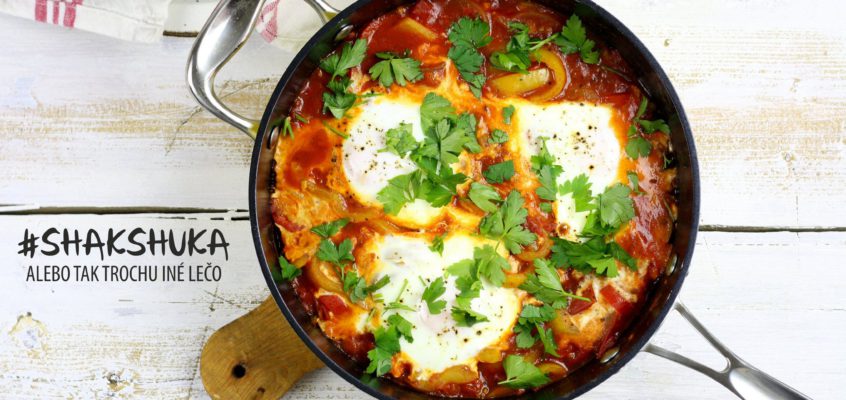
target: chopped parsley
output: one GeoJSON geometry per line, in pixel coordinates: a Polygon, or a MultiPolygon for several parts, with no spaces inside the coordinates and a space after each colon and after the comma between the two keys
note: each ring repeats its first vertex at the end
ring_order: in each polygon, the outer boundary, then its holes
{"type": "Polygon", "coordinates": [[[495,51],[490,56],[491,65],[499,69],[512,72],[526,72],[531,64],[530,51],[530,46],[529,27],[522,23],[513,21],[508,23],[509,30],[513,33],[504,51],[495,51]]]}
{"type": "Polygon", "coordinates": [[[490,245],[485,245],[482,247],[474,249],[474,258],[477,270],[479,275],[485,277],[493,286],[501,287],[505,280],[505,275],[504,271],[510,270],[510,265],[506,259],[496,251],[494,247],[490,245]]]}
{"type": "Polygon", "coordinates": [[[528,245],[534,243],[537,239],[536,235],[522,226],[525,222],[528,214],[527,210],[523,206],[525,201],[520,194],[515,189],[509,193],[507,197],[500,207],[496,210],[483,217],[479,226],[480,233],[484,236],[502,242],[509,251],[514,254],[518,254],[522,252],[522,246],[528,245]]]}
{"type": "Polygon", "coordinates": [[[395,310],[415,311],[415,309],[407,305],[402,302],[402,297],[406,290],[409,280],[405,279],[396,297],[393,301],[389,303],[384,306],[384,311],[395,310]]]}
{"type": "Polygon", "coordinates": [[[611,226],[618,227],[632,219],[635,215],[633,203],[630,194],[632,189],[622,184],[618,183],[609,187],[602,193],[598,195],[596,200],[599,213],[600,221],[607,226],[611,226]]]}
{"type": "Polygon", "coordinates": [[[591,210],[595,208],[593,204],[593,197],[591,191],[591,185],[586,174],[583,173],[563,183],[559,188],[559,193],[563,195],[566,194],[571,194],[575,204],[575,210],[578,212],[582,212],[591,210]]]}
{"type": "Polygon", "coordinates": [[[493,129],[495,130],[491,131],[490,140],[491,143],[499,144],[507,142],[509,138],[508,133],[500,129],[493,129]]]}
{"type": "Polygon", "coordinates": [[[346,43],[341,50],[325,58],[320,64],[320,68],[331,75],[329,82],[327,84],[328,91],[323,93],[323,112],[329,111],[334,118],[342,118],[346,113],[356,102],[359,97],[355,94],[350,92],[349,88],[351,81],[347,74],[350,69],[360,64],[363,60],[365,56],[367,48],[367,42],[363,39],[359,39],[352,43],[346,43]]]}
{"type": "Polygon", "coordinates": [[[460,75],[469,85],[471,91],[477,98],[481,98],[481,90],[486,80],[485,75],[479,71],[486,58],[477,50],[491,42],[488,23],[480,18],[471,19],[467,17],[463,17],[453,24],[449,31],[448,38],[452,45],[448,52],[448,56],[454,64],[460,75]]]}
{"type": "Polygon", "coordinates": [[[524,290],[529,293],[542,302],[549,305],[554,308],[559,309],[567,307],[570,298],[574,298],[589,301],[589,299],[575,295],[564,290],[561,284],[559,275],[549,260],[538,258],[533,261],[535,269],[534,274],[528,275],[526,280],[520,285],[520,289],[524,290]]]}
{"type": "Polygon", "coordinates": [[[422,298],[426,303],[430,314],[440,314],[446,306],[446,300],[438,300],[445,292],[444,281],[443,277],[439,277],[424,289],[422,296],[422,298]]]}
{"type": "Polygon", "coordinates": [[[451,314],[457,325],[466,327],[474,325],[475,323],[487,321],[487,317],[476,312],[471,307],[471,301],[479,296],[482,285],[478,275],[477,262],[473,259],[465,259],[454,264],[447,268],[447,273],[457,277],[456,282],[456,286],[460,291],[451,310],[451,314]]]}
{"type": "Polygon", "coordinates": [[[511,123],[512,117],[515,111],[515,107],[512,105],[508,105],[502,109],[502,114],[505,125],[506,124],[510,125],[511,123]]]}
{"type": "Polygon", "coordinates": [[[396,215],[408,203],[412,202],[421,196],[423,191],[422,180],[424,177],[422,171],[418,170],[413,172],[396,176],[388,181],[388,185],[377,193],[377,199],[383,204],[384,212],[391,215],[396,215]]]}
{"type": "Polygon", "coordinates": [[[640,190],[639,184],[639,180],[637,172],[633,171],[629,171],[628,173],[627,171],[627,177],[631,185],[632,191],[636,194],[643,194],[644,192],[640,190]]]}
{"type": "Polygon", "coordinates": [[[346,218],[342,218],[335,221],[330,222],[319,225],[312,228],[311,231],[316,234],[322,238],[327,239],[333,236],[339,232],[341,228],[347,225],[350,221],[346,218]]]}
{"type": "Polygon", "coordinates": [[[342,267],[347,261],[351,262],[355,260],[352,253],[353,242],[349,239],[346,239],[336,246],[330,239],[323,239],[318,246],[317,257],[321,260],[332,263],[337,267],[342,267]]]}
{"type": "Polygon", "coordinates": [[[400,339],[404,339],[409,342],[413,341],[411,334],[412,324],[401,316],[394,314],[388,318],[386,326],[378,328],[373,332],[375,347],[367,353],[368,358],[370,362],[365,372],[369,374],[372,373],[377,376],[381,376],[390,371],[393,355],[397,353],[401,350],[400,343],[400,339]]]}
{"type": "Polygon", "coordinates": [[[511,388],[518,389],[533,388],[547,384],[551,380],[540,369],[530,362],[526,361],[523,357],[516,355],[508,355],[503,363],[506,374],[506,379],[501,381],[497,383],[511,388]]]}
{"type": "Polygon", "coordinates": [[[573,14],[567,21],[566,24],[552,41],[559,47],[564,54],[579,53],[582,61],[588,64],[596,64],[599,60],[599,53],[594,49],[595,42],[587,38],[586,31],[580,19],[577,15],[573,14]]]}
{"type": "Polygon", "coordinates": [[[430,250],[437,253],[441,255],[443,254],[444,246],[444,239],[446,235],[447,234],[442,234],[440,235],[436,235],[433,239],[432,243],[429,247],[430,250]]]}
{"type": "Polygon", "coordinates": [[[383,87],[390,87],[394,82],[400,86],[405,86],[407,82],[415,82],[422,79],[423,75],[420,69],[420,62],[407,56],[406,54],[402,57],[390,52],[381,52],[375,54],[377,58],[382,60],[373,65],[369,71],[372,79],[378,81],[383,87]]]}
{"type": "Polygon", "coordinates": [[[497,211],[498,207],[497,204],[501,203],[502,199],[497,191],[491,186],[476,182],[472,182],[468,195],[468,196],[475,205],[484,211],[491,213],[497,211]]]}
{"type": "Polygon", "coordinates": [[[642,118],[646,111],[648,104],[648,100],[644,97],[640,104],[632,124],[628,130],[628,142],[625,148],[627,154],[630,158],[635,159],[639,157],[646,157],[651,153],[652,145],[648,140],[641,135],[638,126],[642,130],[644,134],[651,134],[659,131],[666,134],[670,132],[669,127],[663,119],[653,120],[646,120],[642,118]]]}
{"type": "Polygon", "coordinates": [[[283,281],[288,281],[292,280],[301,274],[302,270],[289,262],[283,255],[278,258],[279,266],[279,272],[273,270],[273,274],[274,279],[277,283],[281,283],[283,281]]]}
{"type": "Polygon", "coordinates": [[[421,106],[421,124],[424,134],[423,142],[412,142],[413,138],[409,132],[392,132],[391,137],[396,139],[389,142],[398,153],[408,154],[418,169],[410,173],[397,176],[389,180],[388,185],[377,194],[377,198],[383,205],[386,213],[395,215],[408,203],[420,199],[427,201],[434,207],[441,207],[449,203],[456,191],[456,186],[468,180],[465,175],[453,172],[450,165],[458,161],[459,154],[465,149],[472,152],[477,152],[481,150],[475,135],[477,121],[473,115],[466,113],[458,115],[448,100],[434,93],[428,93],[421,106]]]}
{"type": "Polygon", "coordinates": [[[557,352],[557,348],[551,330],[544,328],[544,323],[550,321],[556,317],[556,311],[552,306],[546,305],[537,306],[529,304],[523,308],[514,329],[517,334],[516,343],[519,348],[528,348],[534,345],[539,338],[543,344],[546,352],[556,357],[561,357],[557,352]],[[538,335],[536,338],[532,331],[537,330],[538,335]]]}
{"type": "Polygon", "coordinates": [[[508,160],[489,166],[483,173],[483,175],[486,179],[489,182],[498,184],[511,179],[515,173],[513,160],[508,160]]]}
{"type": "Polygon", "coordinates": [[[378,151],[381,152],[390,152],[402,157],[406,157],[412,151],[417,149],[419,145],[412,133],[412,125],[409,123],[401,122],[396,128],[392,128],[386,131],[386,147],[378,151]]]}
{"type": "Polygon", "coordinates": [[[346,74],[348,70],[360,64],[364,59],[367,49],[367,41],[363,39],[359,39],[352,43],[346,42],[340,52],[337,52],[325,58],[320,64],[320,68],[326,72],[332,75],[332,78],[346,74]]]}
{"type": "Polygon", "coordinates": [[[342,280],[344,290],[349,296],[351,301],[357,303],[362,301],[370,294],[383,287],[390,282],[389,276],[385,276],[373,284],[367,285],[365,279],[359,275],[354,269],[353,271],[344,272],[342,280]]]}

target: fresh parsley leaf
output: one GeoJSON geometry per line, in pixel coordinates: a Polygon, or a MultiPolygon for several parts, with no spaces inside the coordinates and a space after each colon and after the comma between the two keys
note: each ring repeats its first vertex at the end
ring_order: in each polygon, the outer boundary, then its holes
{"type": "Polygon", "coordinates": [[[520,285],[520,289],[527,291],[540,301],[557,309],[561,309],[567,307],[570,298],[586,299],[565,291],[561,284],[559,275],[549,260],[538,258],[533,261],[535,268],[535,273],[528,276],[524,283],[520,285]]]}
{"type": "Polygon", "coordinates": [[[423,290],[422,298],[426,303],[430,314],[438,314],[442,312],[446,305],[446,300],[438,300],[445,292],[444,281],[443,277],[439,277],[423,290]]]}
{"type": "Polygon", "coordinates": [[[355,261],[351,251],[353,246],[351,239],[346,239],[336,246],[330,239],[323,239],[318,246],[317,257],[321,260],[331,263],[338,267],[343,267],[346,261],[355,261]]]}
{"type": "Polygon", "coordinates": [[[490,183],[501,183],[512,178],[515,173],[513,160],[509,160],[489,166],[483,173],[483,175],[490,183]]]}
{"type": "Polygon", "coordinates": [[[541,370],[530,362],[526,361],[523,357],[516,355],[508,355],[503,363],[506,374],[506,379],[501,381],[497,383],[511,388],[518,389],[533,388],[547,384],[551,381],[541,370]]]}
{"type": "Polygon", "coordinates": [[[638,267],[637,264],[637,260],[629,254],[618,243],[611,241],[613,242],[608,243],[608,252],[611,256],[619,261],[625,265],[633,271],[637,271],[638,267]]]}
{"type": "Polygon", "coordinates": [[[533,334],[533,329],[536,329],[547,353],[551,354],[557,357],[561,356],[557,352],[557,346],[549,329],[544,329],[543,323],[553,320],[556,316],[556,311],[552,306],[545,304],[541,306],[529,305],[524,306],[514,330],[518,334],[516,340],[518,347],[523,348],[528,348],[534,345],[537,339],[533,334]]]}
{"type": "Polygon", "coordinates": [[[421,127],[424,132],[432,130],[437,123],[444,119],[455,118],[456,114],[455,110],[449,100],[435,93],[429,92],[424,98],[420,108],[421,118],[421,127]]]}
{"type": "Polygon", "coordinates": [[[443,254],[444,246],[444,239],[446,235],[447,234],[442,234],[440,235],[436,235],[433,240],[431,245],[429,247],[430,250],[437,253],[441,255],[443,254]]]}
{"type": "Polygon", "coordinates": [[[479,296],[482,285],[478,276],[477,263],[475,259],[466,259],[457,262],[447,268],[447,273],[457,277],[455,284],[460,292],[456,298],[454,306],[451,310],[451,314],[453,318],[459,326],[471,326],[476,323],[487,321],[486,317],[476,312],[471,309],[471,301],[479,296]]]}
{"type": "Polygon", "coordinates": [[[528,323],[529,324],[534,324],[548,322],[555,318],[556,314],[555,308],[546,304],[539,306],[528,304],[522,309],[518,322],[522,324],[528,323]]]}
{"type": "Polygon", "coordinates": [[[663,119],[653,120],[654,121],[646,120],[641,118],[645,113],[648,105],[648,101],[646,97],[642,98],[642,99],[635,117],[635,122],[641,126],[645,133],[650,134],[659,131],[665,134],[669,134],[669,127],[663,119]]]}
{"type": "Polygon", "coordinates": [[[474,258],[476,262],[477,271],[479,275],[484,277],[493,285],[501,288],[506,278],[504,271],[511,269],[510,265],[506,259],[498,253],[494,247],[490,245],[485,245],[482,247],[474,249],[474,258]]]}
{"type": "Polygon", "coordinates": [[[530,157],[531,166],[533,171],[537,174],[544,165],[548,165],[550,166],[555,165],[556,158],[550,153],[546,144],[547,138],[541,138],[540,143],[540,149],[537,154],[530,157]]]}
{"type": "Polygon", "coordinates": [[[643,129],[645,133],[649,134],[660,131],[665,134],[669,134],[670,129],[664,120],[660,119],[652,121],[639,119],[638,122],[643,129]]]}
{"type": "Polygon", "coordinates": [[[646,157],[651,153],[652,147],[651,143],[646,139],[639,136],[630,137],[625,147],[625,151],[630,158],[635,159],[639,157],[646,157]]]}
{"type": "Polygon", "coordinates": [[[574,200],[576,212],[582,212],[594,209],[593,198],[591,191],[591,185],[586,174],[583,173],[565,182],[559,187],[559,193],[563,195],[566,194],[571,194],[574,200]]]}
{"type": "Polygon", "coordinates": [[[583,242],[575,242],[560,238],[555,238],[550,259],[553,263],[559,267],[571,267],[582,272],[590,272],[592,268],[589,262],[608,257],[604,240],[600,237],[596,237],[583,242]]]}
{"type": "Polygon", "coordinates": [[[398,329],[390,327],[380,327],[373,332],[375,344],[375,347],[367,353],[370,363],[365,372],[368,373],[373,373],[377,376],[385,375],[391,368],[391,362],[394,354],[400,351],[399,334],[398,329]]]}
{"type": "Polygon", "coordinates": [[[491,186],[476,182],[472,182],[469,191],[468,196],[475,205],[484,211],[489,212],[495,212],[498,208],[497,204],[503,201],[502,200],[498,192],[491,186]]]}
{"type": "Polygon", "coordinates": [[[567,21],[561,31],[553,41],[558,46],[564,54],[568,54],[578,52],[583,62],[590,64],[596,64],[599,60],[599,53],[594,49],[595,45],[594,41],[587,39],[586,32],[579,17],[573,14],[567,21]]]}
{"type": "Polygon", "coordinates": [[[551,213],[553,209],[552,204],[547,202],[542,202],[544,203],[540,203],[539,206],[540,210],[547,213],[551,213]]]}
{"type": "Polygon", "coordinates": [[[358,98],[355,94],[348,92],[345,87],[343,91],[332,91],[323,93],[324,112],[328,110],[332,116],[338,119],[343,118],[347,111],[354,106],[358,98]]]}
{"type": "Polygon", "coordinates": [[[384,276],[372,285],[367,285],[365,279],[354,270],[348,272],[344,273],[342,280],[344,290],[349,296],[351,301],[358,303],[364,300],[368,295],[385,286],[390,282],[390,278],[388,276],[384,276]]]}
{"type": "Polygon", "coordinates": [[[405,86],[407,82],[415,82],[422,79],[423,75],[420,69],[420,62],[412,58],[399,58],[391,53],[376,53],[377,57],[384,59],[378,62],[371,67],[369,72],[373,80],[377,80],[383,87],[389,87],[395,82],[400,86],[405,86]]]}
{"type": "Polygon", "coordinates": [[[451,314],[457,326],[464,327],[474,326],[476,323],[488,321],[487,317],[471,309],[469,299],[465,301],[460,301],[462,298],[456,298],[456,303],[451,310],[451,314]]]}
{"type": "Polygon", "coordinates": [[[367,48],[367,41],[363,39],[359,39],[352,43],[345,43],[340,52],[337,52],[325,58],[320,64],[320,68],[326,72],[332,74],[332,78],[343,75],[350,69],[360,64],[363,60],[366,54],[367,48]]]}
{"type": "Polygon", "coordinates": [[[474,19],[463,17],[451,26],[448,37],[452,45],[448,52],[448,56],[452,61],[461,76],[469,85],[471,91],[477,98],[481,98],[481,90],[486,80],[485,75],[479,72],[485,58],[477,49],[484,46],[492,40],[489,34],[489,25],[480,18],[474,19]]]}
{"type": "Polygon", "coordinates": [[[633,203],[630,197],[631,189],[623,184],[618,183],[607,188],[602,194],[598,195],[596,200],[600,219],[602,223],[609,226],[618,227],[632,219],[635,215],[633,203]]]}
{"type": "Polygon", "coordinates": [[[398,127],[387,130],[385,134],[386,136],[386,147],[378,151],[381,152],[390,152],[402,157],[404,157],[418,148],[419,144],[412,134],[412,125],[409,123],[401,122],[398,127]]]}
{"type": "Polygon", "coordinates": [[[505,125],[506,124],[510,125],[511,123],[512,117],[514,113],[516,110],[514,106],[512,105],[508,105],[502,109],[502,114],[505,125]]]}
{"type": "Polygon", "coordinates": [[[461,45],[476,48],[483,47],[490,43],[492,39],[489,35],[489,27],[486,21],[480,18],[471,19],[467,17],[463,17],[451,26],[448,36],[449,40],[454,46],[461,45]]]}
{"type": "Polygon", "coordinates": [[[418,170],[413,172],[396,176],[388,181],[388,185],[377,193],[377,199],[383,204],[385,213],[392,215],[397,215],[404,205],[417,199],[421,189],[423,174],[418,170]]]}
{"type": "Polygon", "coordinates": [[[555,238],[550,259],[556,265],[560,267],[568,266],[585,273],[590,272],[611,277],[617,276],[617,260],[633,270],[637,270],[637,261],[615,242],[605,243],[601,237],[595,237],[583,242],[573,242],[559,238],[555,238]]]}
{"type": "Polygon", "coordinates": [[[625,148],[628,156],[633,159],[647,156],[651,153],[652,145],[648,140],[639,134],[637,127],[640,126],[644,133],[649,134],[660,131],[666,134],[670,132],[669,127],[664,120],[660,119],[651,121],[640,118],[645,114],[648,104],[648,100],[644,97],[641,101],[633,122],[628,131],[628,141],[625,148]]]}
{"type": "Polygon", "coordinates": [[[396,298],[391,302],[384,306],[384,311],[395,310],[416,311],[413,307],[407,305],[402,302],[402,297],[406,290],[409,280],[405,279],[398,293],[396,298]]]}
{"type": "Polygon", "coordinates": [[[522,226],[525,222],[528,214],[527,210],[523,206],[525,201],[516,189],[510,192],[505,201],[498,209],[482,218],[479,227],[480,232],[482,235],[502,242],[511,253],[518,254],[522,252],[522,246],[528,245],[534,243],[537,238],[535,234],[529,231],[522,226]]]}
{"type": "Polygon", "coordinates": [[[516,338],[516,343],[519,348],[530,348],[536,343],[537,339],[533,333],[534,325],[515,324],[513,331],[517,333],[516,338]]]}
{"type": "Polygon", "coordinates": [[[293,279],[302,274],[302,270],[289,262],[283,255],[278,258],[280,270],[278,277],[274,275],[275,281],[280,282],[281,280],[285,280],[289,281],[293,279]]]}
{"type": "Polygon", "coordinates": [[[607,257],[588,261],[588,264],[594,269],[597,274],[601,275],[605,275],[612,278],[618,276],[617,261],[613,258],[607,257]]]}
{"type": "Polygon", "coordinates": [[[345,226],[349,223],[349,219],[344,218],[334,221],[330,222],[319,225],[312,228],[311,231],[316,234],[322,238],[327,239],[333,236],[339,232],[341,228],[345,226]]]}
{"type": "Polygon", "coordinates": [[[512,33],[512,36],[507,44],[504,52],[500,51],[496,51],[491,54],[490,59],[491,65],[499,69],[512,72],[526,72],[531,63],[530,54],[530,46],[529,27],[523,23],[517,22],[511,22],[507,25],[512,33]]]}
{"type": "Polygon", "coordinates": [[[627,174],[628,179],[631,185],[632,191],[636,194],[643,194],[644,192],[640,190],[639,185],[639,180],[637,172],[633,171],[628,171],[627,174]]]}
{"type": "Polygon", "coordinates": [[[329,111],[336,118],[342,118],[349,109],[354,106],[358,98],[356,94],[349,92],[350,80],[346,75],[349,70],[362,62],[366,53],[367,47],[367,42],[363,39],[359,39],[352,43],[346,43],[339,52],[337,52],[324,59],[320,64],[320,68],[331,75],[329,82],[326,84],[329,91],[323,93],[323,112],[329,111]]]}
{"type": "MultiPolygon", "coordinates": [[[[555,159],[550,153],[547,147],[545,137],[541,141],[541,147],[537,155],[530,158],[533,170],[538,177],[540,185],[535,191],[540,199],[550,201],[555,201],[558,193],[558,188],[557,179],[563,171],[563,168],[555,164],[555,159]]],[[[551,211],[552,206],[547,203],[541,203],[542,208],[546,204],[543,210],[547,212],[551,211]]]]}
{"type": "Polygon", "coordinates": [[[494,129],[491,133],[490,138],[490,142],[493,143],[499,144],[507,142],[509,138],[508,133],[500,129],[494,129]]]}
{"type": "Polygon", "coordinates": [[[413,338],[411,333],[414,326],[407,320],[399,314],[393,314],[386,319],[389,325],[397,330],[399,338],[405,338],[409,343],[413,343],[413,338]]]}
{"type": "Polygon", "coordinates": [[[544,200],[551,201],[555,201],[558,193],[557,177],[564,171],[561,167],[556,165],[543,165],[537,173],[538,179],[541,185],[535,190],[538,197],[544,200]]]}
{"type": "Polygon", "coordinates": [[[557,351],[557,345],[554,340],[554,337],[552,333],[551,329],[547,328],[540,324],[536,324],[536,328],[538,332],[538,335],[544,347],[545,352],[552,355],[556,357],[561,357],[557,351]]]}

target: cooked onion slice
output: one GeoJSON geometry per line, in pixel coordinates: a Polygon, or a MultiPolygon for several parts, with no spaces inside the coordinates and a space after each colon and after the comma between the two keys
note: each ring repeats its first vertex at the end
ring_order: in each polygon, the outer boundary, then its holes
{"type": "Polygon", "coordinates": [[[500,94],[507,96],[519,96],[531,91],[536,90],[547,84],[550,78],[550,73],[548,69],[544,68],[531,70],[526,73],[513,73],[505,75],[493,79],[489,82],[500,94]]]}

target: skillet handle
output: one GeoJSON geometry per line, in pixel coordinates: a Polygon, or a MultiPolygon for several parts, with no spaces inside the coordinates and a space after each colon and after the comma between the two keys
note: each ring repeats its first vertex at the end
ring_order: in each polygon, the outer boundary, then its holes
{"type": "MultiPolygon", "coordinates": [[[[221,0],[198,35],[189,56],[186,74],[189,89],[199,103],[214,115],[255,139],[260,121],[240,115],[226,106],[216,94],[214,88],[214,80],[217,73],[243,45],[249,37],[258,18],[262,11],[263,0],[221,0]]],[[[324,24],[339,12],[323,0],[305,0],[318,14],[324,24]]]]}
{"type": "Polygon", "coordinates": [[[751,365],[737,356],[708,331],[681,302],[677,302],[674,307],[713,347],[725,357],[728,365],[721,371],[717,371],[687,357],[650,343],[645,346],[643,351],[650,353],[675,362],[695,370],[711,378],[728,389],[740,398],[746,400],[760,399],[783,400],[810,400],[810,398],[751,365]]]}

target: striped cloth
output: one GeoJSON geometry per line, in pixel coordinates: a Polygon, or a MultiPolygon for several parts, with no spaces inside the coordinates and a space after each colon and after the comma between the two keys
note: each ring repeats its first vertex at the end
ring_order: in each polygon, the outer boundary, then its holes
{"type": "Polygon", "coordinates": [[[4,0],[0,0],[0,12],[45,23],[83,30],[131,41],[154,42],[161,38],[170,0],[4,0]]]}
{"type": "MultiPolygon", "coordinates": [[[[155,42],[161,39],[171,0],[0,0],[0,12],[45,23],[92,32],[130,41],[147,42],[155,42]]],[[[265,0],[255,31],[265,40],[287,50],[294,51],[301,47],[321,25],[319,17],[303,0],[265,0]]],[[[333,0],[332,4],[338,7],[345,7],[354,0],[333,0]]]]}

